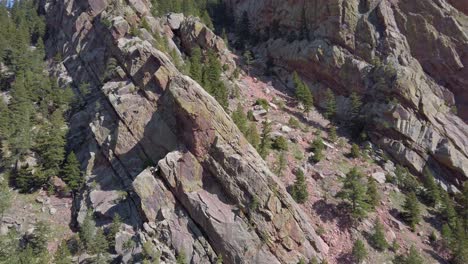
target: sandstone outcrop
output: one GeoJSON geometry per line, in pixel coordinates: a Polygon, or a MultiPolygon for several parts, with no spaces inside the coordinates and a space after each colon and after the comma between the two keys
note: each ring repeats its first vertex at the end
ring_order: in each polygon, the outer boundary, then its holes
{"type": "MultiPolygon", "coordinates": [[[[89,207],[94,210],[98,224],[108,224],[116,213],[121,215],[127,228],[133,227],[131,231],[119,232],[116,250],[121,251],[121,244],[131,236],[140,243],[150,241],[162,253],[162,259],[173,263],[176,255],[184,252],[191,263],[214,263],[221,254],[225,263],[296,263],[301,258],[322,257],[329,248],[315,232],[308,218],[294,202],[278,179],[271,173],[262,159],[244,138],[236,126],[220,105],[196,82],[180,73],[165,53],[157,49],[152,35],[161,32],[172,37],[183,31],[182,47],[188,50],[197,44],[202,48],[214,48],[220,56],[230,60],[222,40],[214,35],[208,28],[192,18],[184,19],[178,24],[171,15],[169,22],[149,16],[149,1],[129,1],[129,6],[119,1],[97,1],[51,0],[44,4],[49,27],[48,49],[51,56],[58,52],[62,55],[65,72],[58,72],[70,80],[80,94],[81,107],[70,120],[70,141],[87,175],[87,188],[76,200],[77,220],[81,222],[89,207]],[[144,18],[148,22],[150,31],[137,27],[144,18]],[[88,93],[77,87],[87,87],[88,93]]],[[[123,261],[132,256],[125,255],[123,261]]]]}
{"type": "Polygon", "coordinates": [[[441,180],[450,182],[455,188],[468,178],[468,127],[466,123],[468,116],[468,71],[468,31],[467,16],[463,13],[464,1],[451,1],[456,8],[445,1],[408,1],[336,0],[328,1],[316,0],[310,1],[224,0],[238,19],[245,11],[249,16],[253,32],[258,32],[260,43],[254,47],[255,52],[271,59],[277,65],[285,68],[290,72],[296,71],[309,81],[319,104],[323,104],[324,92],[329,86],[338,96],[340,113],[345,113],[351,91],[359,92],[367,103],[364,108],[371,139],[397,160],[420,174],[428,167],[441,180]],[[458,115],[452,110],[457,106],[458,115]]]}

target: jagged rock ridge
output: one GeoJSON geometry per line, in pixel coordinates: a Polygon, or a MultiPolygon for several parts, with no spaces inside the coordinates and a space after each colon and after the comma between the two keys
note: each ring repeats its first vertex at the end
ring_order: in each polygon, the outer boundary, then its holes
{"type": "MultiPolygon", "coordinates": [[[[226,64],[233,66],[233,62],[222,53],[226,51],[222,40],[193,18],[182,18],[178,22],[152,17],[149,13],[150,3],[142,0],[116,1],[109,3],[104,0],[68,1],[48,1],[43,5],[48,16],[49,34],[47,42],[50,57],[58,51],[63,56],[63,67],[55,73],[78,87],[89,83],[89,93],[82,93],[83,108],[72,116],[70,127],[72,145],[88,175],[87,186],[75,206],[79,223],[89,207],[98,215],[98,225],[109,223],[116,212],[123,217],[128,228],[117,235],[116,251],[123,254],[123,241],[133,237],[139,242],[150,241],[162,254],[162,259],[173,263],[176,255],[183,251],[192,263],[215,263],[217,255],[222,255],[225,263],[291,263],[303,258],[320,257],[327,252],[327,246],[315,232],[307,217],[293,201],[282,185],[269,170],[265,163],[245,139],[222,107],[195,82],[178,71],[166,54],[157,49],[152,35],[160,32],[171,36],[179,30],[184,32],[181,44],[188,52],[195,43],[202,47],[215,49],[226,64]],[[150,26],[150,30],[138,28],[137,36],[132,36],[132,32],[144,18],[150,26]]],[[[139,249],[123,258],[124,262],[138,255],[139,249]]],[[[177,47],[171,40],[168,46],[177,47]]]]}

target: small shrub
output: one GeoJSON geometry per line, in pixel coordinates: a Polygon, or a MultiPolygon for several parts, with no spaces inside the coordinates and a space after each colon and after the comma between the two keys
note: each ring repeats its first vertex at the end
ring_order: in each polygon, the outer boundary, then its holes
{"type": "Polygon", "coordinates": [[[283,136],[279,136],[275,139],[274,140],[272,146],[275,149],[281,151],[287,151],[288,149],[288,142],[283,136]]]}
{"type": "Polygon", "coordinates": [[[325,230],[323,226],[322,225],[318,225],[316,229],[316,231],[317,235],[322,236],[325,234],[325,230]]]}
{"type": "Polygon", "coordinates": [[[359,146],[356,144],[352,144],[351,150],[350,152],[350,156],[353,158],[359,158],[361,155],[359,146]]]}
{"type": "Polygon", "coordinates": [[[258,105],[262,106],[262,108],[268,111],[269,109],[269,104],[267,100],[262,98],[258,99],[257,99],[255,104],[258,105]]]}
{"type": "Polygon", "coordinates": [[[380,251],[382,251],[388,248],[388,244],[385,238],[384,229],[382,224],[378,219],[375,223],[374,227],[374,231],[372,235],[371,236],[372,246],[376,249],[380,251]]]}
{"type": "Polygon", "coordinates": [[[360,263],[364,261],[367,256],[367,251],[363,242],[364,241],[357,239],[359,240],[356,240],[353,246],[352,252],[353,256],[357,263],[360,263]]]}
{"type": "Polygon", "coordinates": [[[336,128],[335,126],[331,126],[328,133],[328,139],[332,142],[336,142],[338,138],[336,128]]]}
{"type": "Polygon", "coordinates": [[[288,120],[288,125],[293,128],[300,128],[300,122],[296,119],[294,117],[290,117],[289,122],[288,120]]]}

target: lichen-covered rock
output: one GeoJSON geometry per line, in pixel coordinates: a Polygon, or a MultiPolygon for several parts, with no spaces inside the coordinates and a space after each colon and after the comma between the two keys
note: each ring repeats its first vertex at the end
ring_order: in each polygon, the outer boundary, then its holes
{"type": "MultiPolygon", "coordinates": [[[[129,6],[118,6],[114,1],[107,6],[97,5],[92,10],[86,5],[74,6],[74,0],[50,0],[47,5],[50,38],[46,42],[50,57],[58,51],[62,53],[66,71],[75,84],[87,84],[89,93],[81,95],[83,107],[73,114],[70,131],[71,147],[77,155],[87,176],[86,189],[76,198],[77,221],[81,222],[89,208],[94,210],[99,225],[107,225],[115,214],[121,215],[125,224],[134,229],[120,232],[116,248],[125,262],[134,257],[122,248],[122,244],[129,236],[139,245],[149,240],[154,247],[170,253],[164,255],[162,260],[172,263],[176,255],[183,251],[191,263],[214,263],[218,254],[222,255],[224,263],[296,263],[301,258],[322,257],[329,248],[314,231],[309,219],[294,202],[280,182],[269,170],[265,163],[243,136],[224,109],[197,83],[179,72],[165,53],[157,49],[149,31],[141,29],[139,36],[131,36],[128,27],[136,27],[144,17],[148,23],[160,23],[145,11],[149,1],[131,1],[129,6]],[[111,21],[111,26],[100,19],[111,21]],[[160,171],[153,168],[157,163],[160,171]]],[[[185,41],[186,51],[194,45],[214,49],[220,54],[226,50],[224,42],[199,21],[189,18],[183,20],[180,27],[191,39],[185,41]]],[[[165,27],[151,24],[149,30],[154,33],[165,27]]],[[[226,61],[232,59],[226,54],[226,61]]]]}

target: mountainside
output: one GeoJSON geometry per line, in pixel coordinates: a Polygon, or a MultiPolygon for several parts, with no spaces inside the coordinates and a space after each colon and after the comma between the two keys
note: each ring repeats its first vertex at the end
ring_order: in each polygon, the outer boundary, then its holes
{"type": "MultiPolygon", "coordinates": [[[[148,3],[136,1],[127,6],[108,5],[104,2],[88,1],[89,5],[72,1],[58,1],[47,6],[46,12],[52,14],[47,21],[50,26],[50,43],[61,50],[66,71],[59,74],[68,74],[74,82],[90,84],[85,107],[71,118],[72,146],[90,177],[89,188],[80,199],[78,221],[82,220],[89,207],[103,219],[110,221],[115,213],[124,217],[124,222],[139,229],[145,221],[156,230],[144,236],[145,240],[158,239],[186,254],[193,263],[207,263],[216,259],[215,250],[227,263],[248,262],[280,263],[289,262],[302,256],[318,256],[327,248],[311,227],[306,216],[300,212],[283,187],[243,136],[219,104],[195,82],[179,72],[166,55],[152,46],[153,35],[163,31],[171,33],[170,26],[160,27],[162,21],[149,15],[148,3]],[[137,36],[128,37],[129,30],[143,19],[149,23],[149,29],[137,29],[137,36]],[[108,65],[112,59],[115,65],[110,75],[108,65]],[[143,169],[149,164],[157,165],[159,169],[143,169]],[[127,193],[124,200],[121,196],[122,191],[127,193]],[[111,21],[109,26],[102,21],[111,21]],[[93,182],[98,186],[91,188],[93,182]]],[[[205,48],[214,48],[220,53],[225,52],[225,45],[205,26],[182,17],[177,23],[185,38],[193,35],[195,40],[205,34],[205,48]]]]}
{"type": "Polygon", "coordinates": [[[463,264],[468,262],[468,24],[468,3],[453,0],[116,0],[24,0],[0,5],[0,64],[0,263],[230,263],[444,263],[463,264]]]}
{"type": "Polygon", "coordinates": [[[417,172],[422,173],[426,165],[438,175],[458,186],[468,176],[468,127],[462,119],[467,120],[467,64],[468,58],[467,17],[444,1],[306,1],[302,3],[295,1],[226,1],[238,17],[247,12],[260,43],[256,45],[255,52],[270,58],[277,65],[291,72],[296,71],[309,80],[317,98],[323,102],[324,92],[328,86],[341,97],[338,112],[345,116],[349,108],[348,98],[352,90],[362,95],[367,104],[363,107],[372,140],[401,162],[417,172]],[[453,114],[455,106],[460,116],[453,114]]]}

